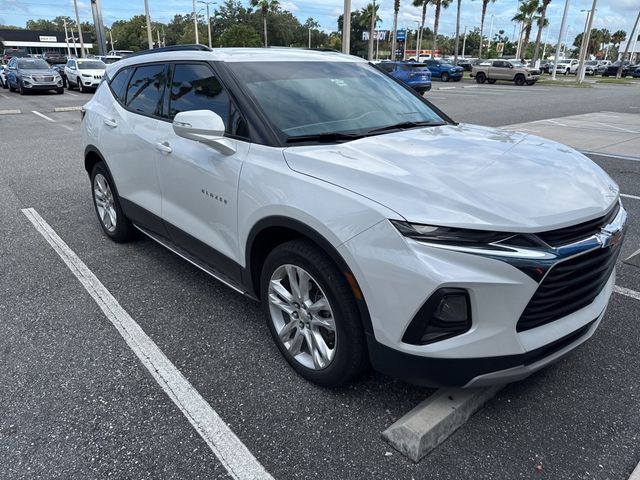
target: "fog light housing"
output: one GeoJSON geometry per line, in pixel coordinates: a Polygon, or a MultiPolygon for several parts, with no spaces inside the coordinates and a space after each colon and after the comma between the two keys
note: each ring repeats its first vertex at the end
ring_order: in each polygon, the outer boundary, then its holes
{"type": "Polygon", "coordinates": [[[406,330],[402,342],[417,345],[424,345],[447,339],[464,333],[470,330],[472,324],[470,299],[467,290],[458,288],[441,288],[432,294],[416,314],[406,330]]]}

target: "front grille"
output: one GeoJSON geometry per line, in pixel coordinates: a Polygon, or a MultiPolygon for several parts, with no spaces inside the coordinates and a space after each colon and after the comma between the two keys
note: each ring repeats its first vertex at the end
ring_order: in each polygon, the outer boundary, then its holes
{"type": "Polygon", "coordinates": [[[541,283],[522,314],[515,329],[519,332],[535,328],[549,323],[582,309],[592,303],[605,286],[615,266],[622,242],[618,242],[615,246],[593,250],[557,264],[553,266],[541,283]]]}
{"type": "Polygon", "coordinates": [[[53,80],[53,76],[33,76],[34,80],[38,82],[52,82],[53,80]]]}
{"type": "Polygon", "coordinates": [[[94,75],[94,78],[97,79],[101,79],[102,77],[102,75],[94,75]]]}
{"type": "Polygon", "coordinates": [[[551,246],[556,247],[572,243],[589,237],[600,231],[600,229],[610,223],[614,220],[620,209],[619,203],[615,203],[617,204],[605,215],[592,220],[568,227],[535,234],[541,239],[551,246]]]}

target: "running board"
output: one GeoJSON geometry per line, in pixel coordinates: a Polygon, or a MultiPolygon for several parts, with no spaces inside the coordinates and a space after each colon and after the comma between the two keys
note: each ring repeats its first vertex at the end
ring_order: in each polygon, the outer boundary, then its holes
{"type": "Polygon", "coordinates": [[[150,232],[139,226],[134,223],[134,227],[136,228],[148,237],[177,255],[214,278],[230,288],[241,294],[250,296],[246,290],[230,278],[198,259],[163,237],[150,232]]]}

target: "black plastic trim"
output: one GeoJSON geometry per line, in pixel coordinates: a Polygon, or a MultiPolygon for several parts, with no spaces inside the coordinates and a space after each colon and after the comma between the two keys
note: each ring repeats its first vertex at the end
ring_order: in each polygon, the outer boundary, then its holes
{"type": "Polygon", "coordinates": [[[402,340],[405,343],[416,345],[423,345],[432,343],[463,334],[470,330],[472,325],[472,318],[470,298],[467,290],[460,288],[451,288],[445,287],[437,290],[425,301],[414,317],[405,331],[402,340]],[[423,342],[421,339],[431,322],[433,315],[441,300],[445,297],[451,295],[462,295],[466,298],[467,314],[467,326],[453,330],[449,330],[443,327],[442,331],[446,334],[436,340],[429,342],[423,342]]]}
{"type": "Polygon", "coordinates": [[[478,376],[516,367],[534,364],[572,344],[587,334],[597,319],[563,337],[542,347],[522,354],[502,356],[458,359],[448,359],[417,356],[398,351],[376,341],[371,334],[367,333],[370,359],[374,369],[382,373],[405,381],[413,384],[432,387],[462,387],[478,376]]]}

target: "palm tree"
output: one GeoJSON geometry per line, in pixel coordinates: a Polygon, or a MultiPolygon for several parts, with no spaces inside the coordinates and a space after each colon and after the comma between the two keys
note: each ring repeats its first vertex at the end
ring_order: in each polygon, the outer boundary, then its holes
{"type": "Polygon", "coordinates": [[[618,45],[623,41],[626,39],[626,32],[622,30],[618,30],[611,35],[611,41],[614,45],[618,45]]]}
{"type": "Polygon", "coordinates": [[[419,61],[419,53],[421,49],[422,44],[422,40],[426,18],[427,7],[431,0],[413,0],[413,6],[422,8],[421,25],[420,30],[418,36],[416,57],[416,61],[419,61]]]}
{"type": "MultiPolygon", "coordinates": [[[[538,0],[530,0],[520,3],[518,12],[512,19],[512,20],[523,24],[524,32],[524,40],[522,44],[521,51],[522,52],[526,50],[529,40],[535,13],[539,7],[538,0]]],[[[520,52],[520,57],[525,56],[520,52]]]]}
{"type": "Polygon", "coordinates": [[[546,11],[549,4],[552,0],[542,0],[542,5],[538,8],[538,12],[540,16],[538,23],[538,29],[536,37],[535,47],[533,56],[532,61],[533,65],[538,59],[538,57],[540,46],[542,30],[545,28],[546,16],[546,11]]]}
{"type": "Polygon", "coordinates": [[[391,59],[394,60],[396,59],[396,52],[397,46],[396,47],[397,24],[398,16],[400,5],[400,0],[394,0],[394,18],[393,23],[392,44],[392,48],[391,59]]]}
{"type": "Polygon", "coordinates": [[[432,56],[435,55],[435,51],[437,48],[437,37],[439,24],[439,20],[441,9],[447,9],[450,5],[452,0],[434,0],[435,10],[434,18],[433,45],[433,49],[432,56]]]}
{"type": "MultiPolygon", "coordinates": [[[[482,58],[483,38],[483,32],[484,22],[488,5],[490,3],[495,3],[496,0],[482,0],[482,8],[480,28],[480,44],[478,54],[478,58],[482,58]]],[[[491,39],[488,40],[491,41],[491,39]]]]}
{"type": "Polygon", "coordinates": [[[369,4],[361,10],[360,20],[361,26],[369,28],[368,51],[368,60],[373,60],[375,26],[380,19],[377,14],[380,5],[376,5],[375,2],[369,4]]]}
{"type": "Polygon", "coordinates": [[[267,47],[268,46],[267,35],[267,15],[269,11],[274,12],[278,9],[279,5],[278,0],[250,0],[250,4],[251,6],[260,8],[262,14],[263,20],[264,42],[264,46],[267,47]]]}

